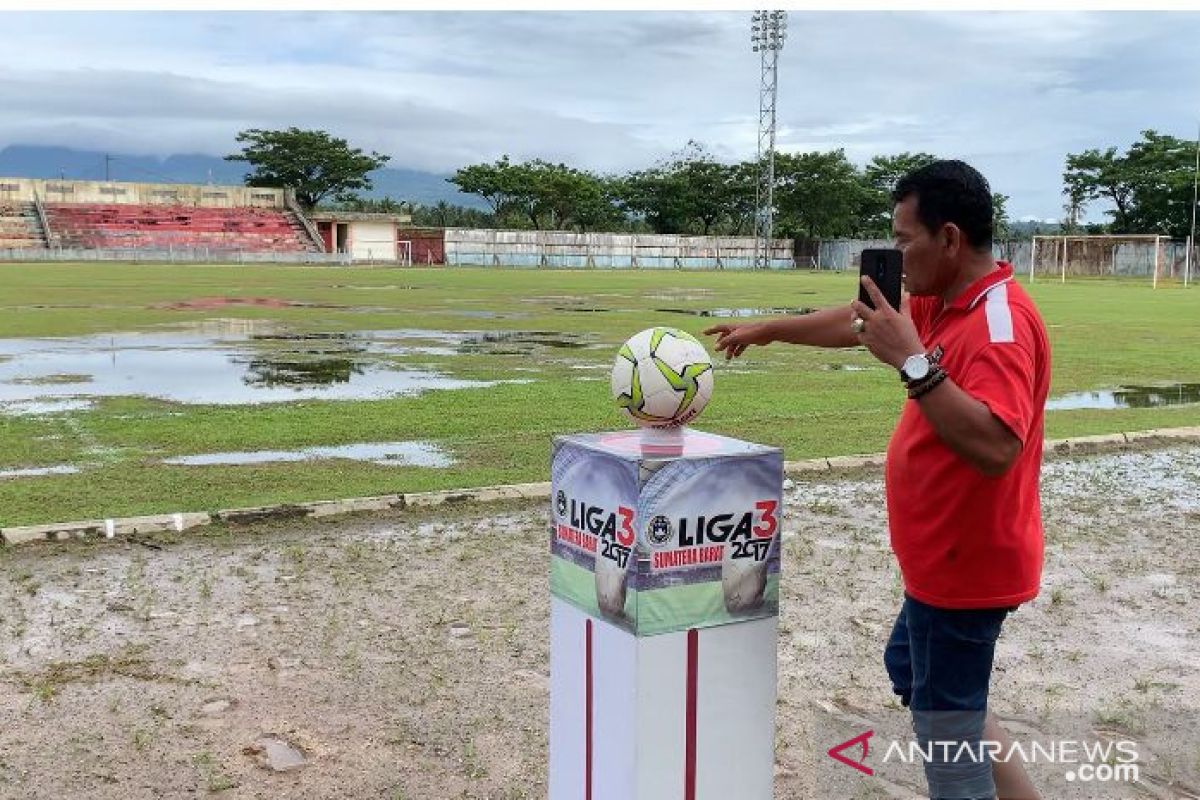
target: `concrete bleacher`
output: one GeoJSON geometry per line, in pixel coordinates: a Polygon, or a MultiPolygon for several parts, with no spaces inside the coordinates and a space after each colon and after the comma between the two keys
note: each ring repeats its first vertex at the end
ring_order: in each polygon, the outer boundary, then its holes
{"type": "Polygon", "coordinates": [[[247,207],[223,208],[171,205],[48,203],[44,205],[55,246],[76,249],[200,250],[213,252],[302,253],[319,251],[294,213],[282,209],[247,207]]]}
{"type": "Polygon", "coordinates": [[[46,244],[34,203],[20,203],[0,202],[0,249],[14,249],[45,248],[46,244]]]}

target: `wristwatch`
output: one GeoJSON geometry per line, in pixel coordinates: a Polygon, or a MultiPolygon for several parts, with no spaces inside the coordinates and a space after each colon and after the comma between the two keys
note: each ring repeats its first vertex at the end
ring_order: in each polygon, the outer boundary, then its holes
{"type": "Polygon", "coordinates": [[[939,365],[944,349],[939,345],[928,353],[919,353],[909,356],[903,363],[899,371],[901,379],[906,386],[910,386],[923,380],[928,377],[935,367],[939,365]]]}
{"type": "Polygon", "coordinates": [[[927,378],[934,366],[933,360],[925,353],[920,353],[909,356],[904,362],[900,369],[901,380],[906,384],[912,384],[927,378]]]}

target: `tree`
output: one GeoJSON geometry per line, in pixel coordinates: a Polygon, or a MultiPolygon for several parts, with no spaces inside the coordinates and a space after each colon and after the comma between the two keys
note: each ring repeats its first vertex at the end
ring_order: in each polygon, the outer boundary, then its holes
{"type": "Polygon", "coordinates": [[[659,234],[678,233],[686,226],[681,198],[682,193],[678,178],[664,167],[660,166],[630,173],[618,179],[617,188],[618,201],[624,210],[633,214],[646,223],[652,232],[659,234]]]}
{"type": "Polygon", "coordinates": [[[1132,177],[1133,201],[1128,217],[1130,227],[1140,232],[1159,233],[1177,238],[1186,238],[1190,233],[1195,143],[1149,130],[1142,132],[1143,139],[1130,146],[1126,159],[1132,177]]]}
{"type": "Polygon", "coordinates": [[[1073,228],[1078,225],[1080,217],[1089,201],[1103,198],[1113,204],[1114,209],[1107,212],[1111,217],[1114,231],[1123,233],[1128,231],[1133,189],[1128,161],[1122,156],[1118,156],[1115,146],[1105,150],[1091,149],[1078,154],[1068,154],[1063,178],[1064,184],[1064,193],[1067,197],[1067,226],[1073,228]]]}
{"type": "Polygon", "coordinates": [[[262,187],[288,187],[294,190],[297,202],[306,209],[312,209],[327,196],[347,198],[356,190],[370,190],[372,185],[367,173],[386,164],[391,157],[374,152],[366,154],[360,149],[350,147],[347,141],[320,130],[304,130],[293,127],[284,130],[247,129],[239,133],[235,140],[245,144],[241,152],[225,156],[226,161],[246,161],[255,168],[246,178],[246,185],[262,187]]]}
{"type": "Polygon", "coordinates": [[[568,167],[563,164],[551,164],[538,159],[524,164],[526,171],[524,177],[529,183],[528,193],[529,197],[528,214],[535,227],[540,229],[543,225],[549,229],[562,230],[577,227],[581,230],[592,229],[616,221],[621,215],[614,205],[610,182],[592,173],[568,167]]]}
{"type": "Polygon", "coordinates": [[[754,231],[754,222],[757,211],[757,190],[760,166],[759,162],[751,160],[733,165],[730,170],[728,208],[730,215],[729,233],[735,236],[746,234],[752,235],[754,231]]]}
{"type": "Polygon", "coordinates": [[[521,189],[521,179],[516,168],[509,160],[509,156],[505,155],[493,164],[484,163],[471,165],[459,169],[447,181],[457,186],[461,192],[479,195],[491,206],[494,216],[499,220],[510,213],[519,203],[518,194],[521,189]]]}
{"type": "Polygon", "coordinates": [[[482,163],[461,168],[448,180],[464,192],[479,195],[489,203],[497,219],[507,223],[537,229],[566,229],[574,225],[583,230],[618,221],[620,216],[613,204],[612,189],[609,181],[589,172],[537,159],[513,164],[506,155],[492,164],[482,163]]]}
{"type": "Polygon", "coordinates": [[[431,206],[417,205],[412,208],[413,225],[446,228],[491,228],[497,225],[495,217],[484,210],[451,204],[443,200],[431,206]]]}
{"type": "MultiPolygon", "coordinates": [[[[718,162],[700,143],[690,140],[686,146],[653,168],[629,174],[620,182],[618,193],[623,207],[643,217],[656,233],[679,233],[694,232],[707,236],[722,224],[729,225],[744,212],[746,184],[739,167],[718,162]]],[[[752,202],[753,184],[749,184],[752,202]]]]}
{"type": "Polygon", "coordinates": [[[862,171],[867,190],[862,211],[862,233],[871,236],[891,237],[892,206],[891,194],[899,180],[910,172],[938,160],[937,156],[927,153],[904,152],[899,154],[873,157],[862,171]]]}
{"type": "MultiPolygon", "coordinates": [[[[381,198],[363,198],[355,196],[341,198],[338,203],[332,204],[331,208],[343,211],[388,214],[398,214],[411,213],[412,205],[401,200],[396,200],[388,196],[381,198]]],[[[325,204],[320,204],[323,209],[325,204]]]]}
{"type": "Polygon", "coordinates": [[[1190,227],[1191,193],[1194,165],[1194,143],[1147,129],[1125,154],[1119,154],[1114,146],[1103,150],[1093,149],[1067,156],[1063,179],[1069,217],[1076,222],[1089,201],[1100,199],[1113,204],[1105,213],[1111,218],[1111,231],[1115,233],[1161,234],[1182,238],[1187,236],[1190,227]]]}
{"type": "Polygon", "coordinates": [[[778,213],[777,229],[782,234],[811,239],[855,235],[862,226],[862,209],[869,200],[869,189],[856,167],[846,158],[844,150],[838,149],[830,152],[782,153],[776,155],[776,170],[777,186],[775,194],[778,213]]]}
{"type": "Polygon", "coordinates": [[[993,240],[998,242],[1009,240],[1012,236],[1006,205],[1010,197],[1002,193],[994,192],[992,196],[993,218],[993,240]]]}
{"type": "Polygon", "coordinates": [[[574,204],[572,219],[581,231],[612,229],[621,226],[625,223],[625,216],[617,205],[617,182],[612,178],[584,172],[573,174],[572,181],[574,204]]]}

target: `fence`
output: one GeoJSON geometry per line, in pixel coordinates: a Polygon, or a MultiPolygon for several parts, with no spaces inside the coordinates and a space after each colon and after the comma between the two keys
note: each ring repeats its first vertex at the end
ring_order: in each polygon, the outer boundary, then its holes
{"type": "MultiPolygon", "coordinates": [[[[1066,257],[1066,276],[1094,276],[1154,279],[1155,244],[1152,240],[1140,241],[1116,241],[1102,244],[1093,239],[1094,246],[1083,248],[1072,246],[1066,257]]],[[[841,239],[797,242],[796,265],[801,268],[831,270],[857,270],[861,253],[864,249],[894,247],[890,239],[841,239]]],[[[1164,239],[1160,242],[1158,256],[1158,280],[1182,280],[1186,261],[1187,244],[1164,239]]],[[[1031,240],[1007,240],[993,243],[993,255],[1012,264],[1016,274],[1028,277],[1033,249],[1031,240]]],[[[1063,263],[1060,239],[1040,236],[1036,253],[1037,263],[1033,274],[1036,278],[1061,276],[1063,263]]],[[[1200,248],[1194,248],[1191,262],[1192,278],[1196,276],[1200,248]]],[[[1085,240],[1072,238],[1073,244],[1085,240]]]]}
{"type": "MultiPolygon", "coordinates": [[[[862,251],[866,249],[895,247],[892,239],[838,239],[832,240],[802,241],[797,243],[796,254],[797,266],[801,268],[828,270],[857,270],[862,251]]],[[[993,243],[994,257],[1010,262],[1018,273],[1028,273],[1030,253],[1030,241],[1013,240],[993,243]]]]}
{"type": "Polygon", "coordinates": [[[349,253],[279,252],[255,252],[229,251],[210,248],[165,250],[141,249],[9,248],[0,250],[0,261],[39,262],[82,262],[119,261],[169,263],[217,263],[226,264],[281,263],[347,265],[351,264],[351,257],[349,253]]]}
{"type": "MultiPolygon", "coordinates": [[[[445,263],[452,266],[493,266],[571,268],[714,269],[750,269],[754,267],[754,239],[743,237],[711,237],[644,234],[576,233],[549,231],[525,231],[446,229],[445,234],[445,263]]],[[[774,240],[771,250],[770,267],[774,269],[795,268],[792,240],[774,240]]]]}

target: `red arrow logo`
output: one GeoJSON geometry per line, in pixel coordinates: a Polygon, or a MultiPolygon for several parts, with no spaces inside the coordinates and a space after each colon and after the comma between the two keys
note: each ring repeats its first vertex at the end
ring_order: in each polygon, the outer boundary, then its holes
{"type": "Polygon", "coordinates": [[[875,772],[865,764],[869,749],[869,739],[874,734],[873,730],[869,730],[864,733],[850,739],[831,748],[827,752],[830,757],[844,764],[860,771],[872,777],[875,772]],[[855,745],[861,745],[861,755],[857,761],[852,760],[842,753],[855,745]]]}

